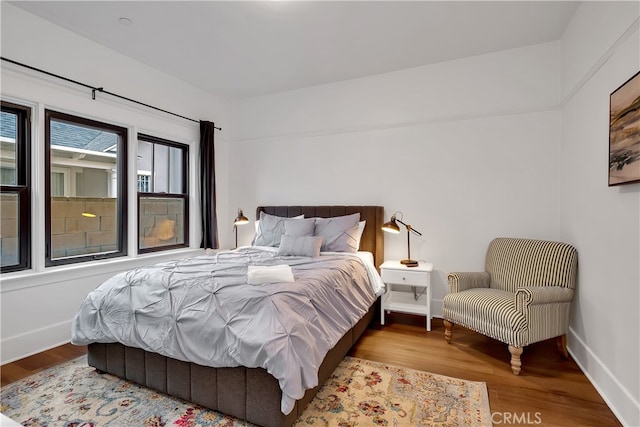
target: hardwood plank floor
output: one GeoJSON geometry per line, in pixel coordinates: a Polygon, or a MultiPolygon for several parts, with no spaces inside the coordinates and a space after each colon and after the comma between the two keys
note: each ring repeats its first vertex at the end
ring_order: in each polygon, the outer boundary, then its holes
{"type": "Polygon", "coordinates": [[[519,376],[512,375],[510,364],[510,354],[505,344],[458,326],[454,326],[452,345],[447,344],[444,338],[444,327],[441,319],[432,319],[432,331],[426,332],[424,318],[396,313],[385,316],[385,326],[371,325],[348,354],[352,356],[468,380],[486,382],[494,426],[524,425],[559,426],[620,426],[621,424],[571,357],[567,360],[563,359],[556,347],[555,339],[533,344],[525,348],[522,356],[523,368],[519,376]]]}
{"type": "Polygon", "coordinates": [[[70,344],[66,344],[31,356],[0,366],[0,379],[1,387],[49,368],[81,356],[87,352],[86,346],[77,346],[70,344]]]}
{"type": "MultiPolygon", "coordinates": [[[[555,339],[527,346],[522,356],[523,368],[520,376],[512,375],[509,362],[510,355],[504,344],[458,326],[454,327],[452,345],[445,344],[443,320],[433,319],[431,332],[426,332],[424,318],[396,313],[386,316],[386,326],[373,324],[348,354],[352,356],[449,376],[487,383],[494,426],[526,425],[557,426],[621,426],[619,422],[573,360],[564,360],[556,349],[555,339]]],[[[0,367],[1,385],[5,385],[86,353],[86,347],[78,347],[68,344],[0,367]]]]}

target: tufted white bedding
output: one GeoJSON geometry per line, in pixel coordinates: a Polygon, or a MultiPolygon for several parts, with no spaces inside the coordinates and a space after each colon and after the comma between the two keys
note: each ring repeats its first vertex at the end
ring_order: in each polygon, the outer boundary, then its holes
{"type": "Polygon", "coordinates": [[[237,250],[134,269],[111,277],[85,298],[72,323],[72,343],[80,345],[117,342],[185,361],[213,367],[262,367],[277,379],[283,392],[281,410],[285,415],[291,411],[296,400],[302,397],[306,389],[318,385],[318,369],[325,355],[338,341],[368,310],[384,285],[367,255],[327,253],[317,258],[295,257],[279,257],[273,249],[246,247],[237,250]],[[291,265],[295,282],[247,285],[247,266],[291,265]]]}

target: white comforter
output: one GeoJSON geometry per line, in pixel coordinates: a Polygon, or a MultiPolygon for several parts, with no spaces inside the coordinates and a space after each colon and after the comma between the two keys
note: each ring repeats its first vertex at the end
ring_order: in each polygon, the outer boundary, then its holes
{"type": "Polygon", "coordinates": [[[367,256],[352,254],[324,254],[319,258],[279,257],[274,251],[253,247],[245,247],[234,251],[202,256],[135,269],[112,277],[87,296],[74,319],[72,327],[72,343],[82,345],[97,342],[117,342],[181,360],[214,367],[229,367],[240,366],[264,368],[277,379],[283,392],[281,410],[285,415],[291,411],[296,400],[302,397],[306,389],[318,385],[318,369],[325,355],[337,342],[366,312],[382,290],[382,281],[367,256]],[[247,284],[247,265],[277,265],[290,264],[296,281],[288,283],[247,284]]]}

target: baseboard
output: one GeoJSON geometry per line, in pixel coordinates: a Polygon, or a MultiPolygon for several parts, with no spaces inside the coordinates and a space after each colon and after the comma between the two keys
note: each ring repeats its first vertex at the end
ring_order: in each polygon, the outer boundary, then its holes
{"type": "Polygon", "coordinates": [[[0,342],[0,366],[50,349],[69,342],[71,337],[71,320],[62,322],[22,334],[2,339],[0,342]]]}
{"type": "Polygon", "coordinates": [[[621,423],[626,426],[640,426],[640,404],[622,384],[618,380],[613,374],[591,350],[571,327],[568,334],[568,351],[586,376],[621,423]]]}

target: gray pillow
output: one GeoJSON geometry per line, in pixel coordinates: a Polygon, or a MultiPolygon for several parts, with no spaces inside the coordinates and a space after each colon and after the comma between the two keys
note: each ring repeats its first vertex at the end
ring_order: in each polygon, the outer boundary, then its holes
{"type": "Polygon", "coordinates": [[[285,234],[281,238],[280,247],[279,245],[278,255],[289,256],[319,257],[323,238],[319,236],[294,236],[285,234]]]}
{"type": "Polygon", "coordinates": [[[315,218],[315,226],[314,235],[323,237],[321,251],[340,252],[357,252],[358,248],[358,225],[360,217],[359,213],[331,218],[315,218]]]}
{"type": "Polygon", "coordinates": [[[286,219],[284,223],[284,234],[294,236],[313,236],[314,232],[315,225],[315,221],[312,217],[308,219],[286,219]]]}
{"type": "Polygon", "coordinates": [[[284,222],[290,220],[290,218],[276,216],[260,212],[260,217],[256,236],[253,242],[253,245],[258,246],[270,246],[275,247],[279,246],[281,237],[284,233],[284,222]]]}

